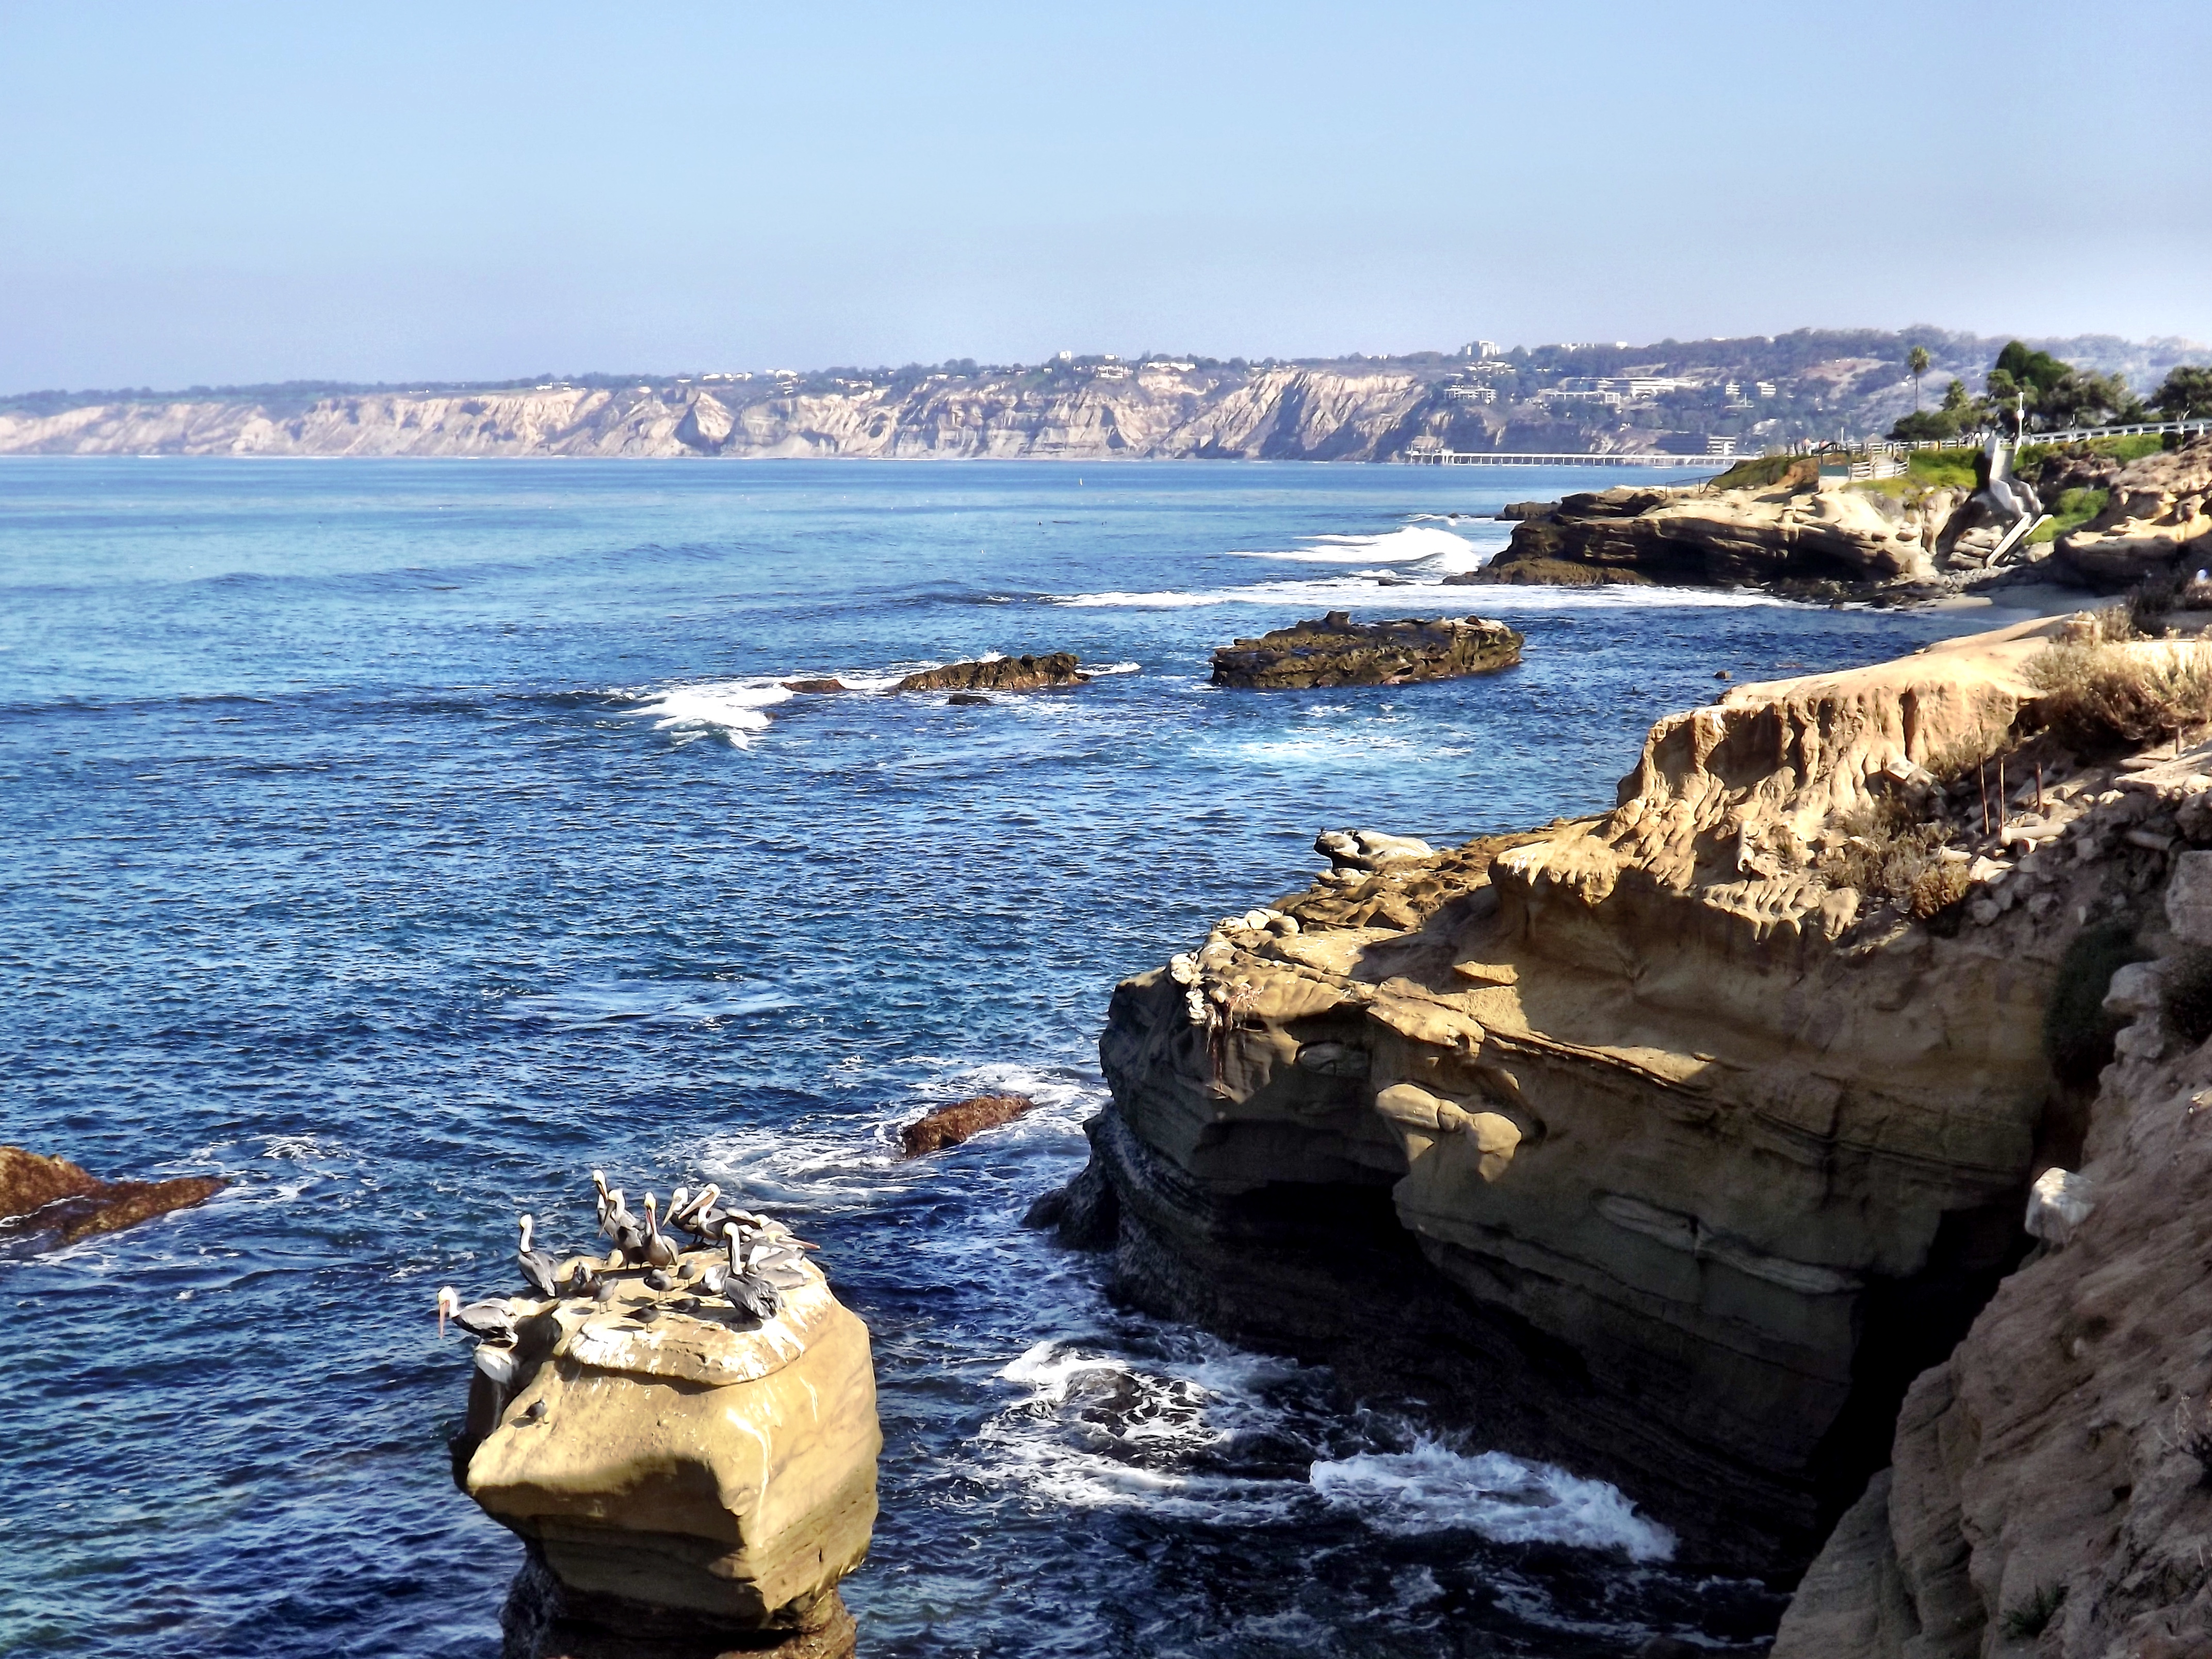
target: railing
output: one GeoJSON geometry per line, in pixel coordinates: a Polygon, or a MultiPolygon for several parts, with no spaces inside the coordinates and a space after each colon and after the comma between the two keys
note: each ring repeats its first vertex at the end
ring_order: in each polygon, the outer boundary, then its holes
{"type": "MultiPolygon", "coordinates": [[[[2078,428],[2045,431],[2031,430],[2016,441],[2020,445],[2066,443],[2123,436],[2172,433],[2184,434],[2212,431],[2212,418],[2196,420],[2157,422],[2089,428],[2078,428]]],[[[1989,428],[1954,438],[1916,441],[1871,441],[1863,448],[1899,452],[1953,448],[1979,448],[1992,436],[2002,437],[2008,443],[2015,441],[2009,434],[1989,428]]]]}

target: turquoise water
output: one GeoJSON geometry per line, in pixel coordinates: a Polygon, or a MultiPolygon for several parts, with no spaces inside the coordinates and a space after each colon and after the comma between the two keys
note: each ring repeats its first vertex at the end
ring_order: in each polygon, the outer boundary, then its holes
{"type": "Polygon", "coordinates": [[[1873,661],[1972,622],[1780,606],[1742,596],[1435,588],[1504,543],[1499,503],[1587,485],[1587,475],[1276,465],[40,462],[0,464],[0,797],[9,869],[0,896],[0,1137],[118,1175],[222,1174],[234,1185],[206,1206],[53,1255],[0,1261],[9,1340],[0,1376],[0,1652],[186,1656],[495,1653],[499,1602],[520,1547],[451,1488],[443,1449],[463,1401],[466,1347],[432,1322],[434,1288],[506,1289],[516,1212],[580,1244],[594,1164],[632,1192],[714,1177],[799,1223],[874,1335],[886,1443],[876,1550],[847,1591],[874,1655],[1627,1653],[1653,1631],[1755,1633],[1771,1600],[1671,1573],[1663,1537],[1617,1492],[1340,1400],[1324,1375],[1115,1308],[1097,1258],[1060,1252],[1017,1224],[1030,1200],[1081,1164],[1080,1122],[1102,1100],[1094,1045],[1112,984],[1310,877],[1316,829],[1352,824],[1449,840],[1607,805],[1651,719],[1737,678],[1873,661]],[[1494,678],[1391,690],[1249,695],[1205,685],[1212,646],[1334,607],[1371,617],[1480,608],[1527,631],[1526,665],[1494,678]],[[1113,671],[1081,689],[957,708],[938,696],[786,696],[776,678],[832,674],[866,689],[929,662],[1049,648],[1113,671]],[[935,1160],[895,1162],[896,1126],[933,1103],[1005,1087],[1036,1094],[1037,1115],[935,1160]]]}

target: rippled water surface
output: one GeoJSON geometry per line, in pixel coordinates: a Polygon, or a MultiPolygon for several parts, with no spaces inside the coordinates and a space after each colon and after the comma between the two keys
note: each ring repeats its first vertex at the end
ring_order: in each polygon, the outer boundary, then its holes
{"type": "Polygon", "coordinates": [[[1607,805],[1650,719],[1736,678],[1863,663],[1978,622],[1789,608],[1735,596],[1435,588],[1504,543],[1500,502],[1588,485],[1587,475],[1261,465],[21,462],[0,464],[1,1136],[118,1175],[222,1174],[234,1184],[207,1206],[41,1258],[0,1261],[7,1334],[0,1378],[0,1651],[142,1656],[494,1655],[500,1600],[520,1548],[451,1488],[443,1447],[463,1399],[466,1346],[434,1327],[434,1288],[506,1289],[516,1211],[582,1244],[594,1164],[633,1192],[714,1176],[799,1222],[873,1333],[886,1439],[874,1555],[846,1589],[871,1655],[1613,1655],[1662,1632],[1752,1635],[1774,1608],[1756,1593],[1672,1574],[1666,1538],[1615,1491],[1348,1405],[1320,1374],[1115,1308],[1096,1258],[1059,1252],[1017,1224],[1030,1199],[1079,1167],[1111,985],[1196,940],[1212,920],[1305,884],[1317,828],[1355,824],[1448,840],[1607,805]],[[1206,687],[1212,646],[1338,605],[1371,617],[1480,606],[1528,632],[1526,665],[1498,677],[1403,689],[1257,695],[1206,687]],[[906,668],[986,653],[1062,648],[1116,672],[1079,690],[954,707],[938,696],[787,696],[774,681],[803,673],[877,688],[906,668]],[[930,1161],[894,1162],[895,1127],[928,1104],[1000,1088],[1036,1094],[1039,1114],[930,1161]]]}

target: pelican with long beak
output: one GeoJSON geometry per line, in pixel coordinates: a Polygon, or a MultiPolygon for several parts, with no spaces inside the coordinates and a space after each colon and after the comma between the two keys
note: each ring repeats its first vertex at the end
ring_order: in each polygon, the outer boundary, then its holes
{"type": "Polygon", "coordinates": [[[757,1324],[775,1317],[781,1309],[781,1294],[775,1284],[764,1275],[753,1271],[738,1224],[730,1222],[723,1229],[727,1242],[728,1261],[721,1268],[719,1285],[714,1282],[711,1268],[707,1287],[726,1296],[736,1310],[757,1324]]]}
{"type": "Polygon", "coordinates": [[[483,1341],[505,1346],[513,1344],[516,1335],[511,1310],[506,1300],[484,1299],[465,1306],[454,1288],[448,1286],[438,1290],[435,1305],[441,1340],[447,1322],[450,1319],[465,1333],[483,1341]]]}
{"type": "Polygon", "coordinates": [[[643,1258],[649,1267],[667,1268],[676,1265],[679,1253],[677,1246],[659,1231],[656,1212],[656,1197],[649,1191],[644,1195],[645,1221],[643,1247],[643,1258]]]}
{"type": "Polygon", "coordinates": [[[559,1297],[557,1260],[548,1252],[532,1248],[533,1217],[526,1213],[519,1217],[520,1240],[516,1257],[526,1281],[543,1297],[551,1299],[559,1297]]]}

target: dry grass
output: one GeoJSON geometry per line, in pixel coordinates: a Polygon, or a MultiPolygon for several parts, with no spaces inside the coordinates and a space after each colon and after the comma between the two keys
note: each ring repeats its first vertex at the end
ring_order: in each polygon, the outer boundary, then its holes
{"type": "Polygon", "coordinates": [[[2043,692],[2038,712],[2053,735],[2077,752],[2090,753],[2141,748],[2212,722],[2212,664],[2174,653],[2124,649],[2100,636],[2097,641],[2053,645],[2028,661],[2027,677],[2043,692]]]}
{"type": "Polygon", "coordinates": [[[1888,898],[1914,917],[1925,921],[1964,897],[1968,886],[1966,862],[1942,856],[1952,831],[1941,822],[1916,822],[1901,802],[1889,801],[1838,822],[1848,840],[1825,861],[1823,874],[1832,885],[1853,887],[1869,896],[1888,898]]]}

